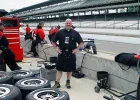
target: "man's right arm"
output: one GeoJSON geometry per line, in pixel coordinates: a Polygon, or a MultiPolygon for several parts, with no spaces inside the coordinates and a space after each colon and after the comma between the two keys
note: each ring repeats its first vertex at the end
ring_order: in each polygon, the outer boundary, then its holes
{"type": "Polygon", "coordinates": [[[56,43],[59,39],[59,32],[57,32],[54,37],[53,37],[51,42],[53,46],[58,53],[61,53],[61,50],[58,48],[56,43]]]}
{"type": "Polygon", "coordinates": [[[57,47],[56,42],[52,42],[52,44],[56,51],[60,54],[61,54],[61,51],[59,47],[57,47]]]}
{"type": "Polygon", "coordinates": [[[51,41],[53,46],[54,46],[55,49],[57,47],[56,43],[59,39],[59,32],[57,32],[53,37],[51,41]]]}
{"type": "Polygon", "coordinates": [[[53,47],[56,49],[57,47],[56,42],[52,42],[53,47]]]}

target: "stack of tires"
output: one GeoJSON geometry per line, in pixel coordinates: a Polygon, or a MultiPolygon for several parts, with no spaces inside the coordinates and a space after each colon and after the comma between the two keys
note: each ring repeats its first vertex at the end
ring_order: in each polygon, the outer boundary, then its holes
{"type": "Polygon", "coordinates": [[[14,86],[14,80],[12,74],[7,72],[1,71],[0,72],[0,100],[22,100],[22,97],[20,89],[18,87],[14,86]]]}
{"type": "Polygon", "coordinates": [[[64,91],[59,91],[61,90],[51,88],[51,84],[49,80],[43,78],[37,77],[36,78],[36,74],[39,74],[33,71],[17,70],[16,71],[10,72],[5,72],[1,71],[0,74],[0,100],[70,100],[69,97],[68,93],[64,91]]]}

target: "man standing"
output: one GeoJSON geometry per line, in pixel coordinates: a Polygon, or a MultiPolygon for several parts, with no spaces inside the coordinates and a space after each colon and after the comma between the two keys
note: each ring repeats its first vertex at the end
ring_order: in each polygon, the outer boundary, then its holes
{"type": "Polygon", "coordinates": [[[72,21],[71,19],[67,19],[65,22],[65,28],[57,32],[55,36],[54,36],[52,40],[52,44],[58,53],[58,59],[56,67],[57,71],[55,85],[54,84],[53,88],[59,88],[61,87],[60,83],[61,75],[62,77],[62,72],[67,72],[67,76],[66,85],[67,88],[71,88],[70,81],[72,75],[72,71],[75,71],[76,69],[76,58],[75,53],[77,53],[83,44],[83,41],[79,33],[76,31],[72,29],[72,21]],[[59,47],[57,47],[56,42],[59,41],[59,47]],[[77,48],[77,44],[78,42],[78,46],[77,48]]]}
{"type": "Polygon", "coordinates": [[[4,24],[0,22],[0,54],[2,55],[5,62],[12,71],[15,70],[19,70],[22,68],[20,67],[16,64],[15,58],[15,54],[10,50],[8,46],[9,44],[9,43],[7,39],[4,35],[3,32],[4,28],[4,24]]]}
{"type": "Polygon", "coordinates": [[[23,29],[24,25],[23,23],[20,23],[19,33],[20,35],[24,35],[25,34],[25,30],[23,29]]]}

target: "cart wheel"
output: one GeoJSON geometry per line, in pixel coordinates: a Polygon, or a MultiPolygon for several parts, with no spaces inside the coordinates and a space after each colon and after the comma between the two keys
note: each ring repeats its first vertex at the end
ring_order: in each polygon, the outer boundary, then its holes
{"type": "Polygon", "coordinates": [[[100,91],[100,87],[97,86],[94,88],[96,93],[99,93],[100,91]]]}

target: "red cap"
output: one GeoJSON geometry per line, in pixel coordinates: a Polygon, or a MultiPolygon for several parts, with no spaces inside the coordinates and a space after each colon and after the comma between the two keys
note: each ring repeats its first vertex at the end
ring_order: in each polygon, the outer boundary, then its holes
{"type": "Polygon", "coordinates": [[[138,54],[134,56],[135,57],[133,58],[140,59],[140,54],[138,54]]]}

